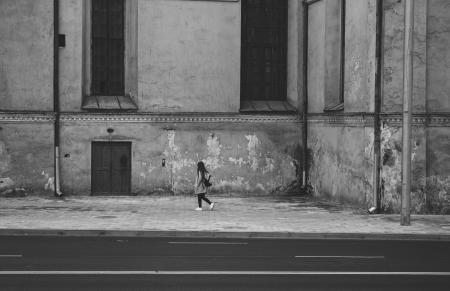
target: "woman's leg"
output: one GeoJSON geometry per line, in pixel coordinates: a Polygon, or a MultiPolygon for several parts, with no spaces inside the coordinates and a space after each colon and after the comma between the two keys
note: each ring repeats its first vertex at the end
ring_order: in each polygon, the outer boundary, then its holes
{"type": "Polygon", "coordinates": [[[207,194],[203,194],[202,199],[206,202],[211,205],[211,202],[208,198],[207,199],[205,195],[207,194]]]}
{"type": "Polygon", "coordinates": [[[197,194],[198,200],[198,204],[199,208],[202,208],[202,200],[205,194],[203,193],[201,194],[197,194]]]}

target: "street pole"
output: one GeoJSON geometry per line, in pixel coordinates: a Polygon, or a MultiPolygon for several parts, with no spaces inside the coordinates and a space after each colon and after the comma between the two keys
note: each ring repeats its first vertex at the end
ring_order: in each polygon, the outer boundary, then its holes
{"type": "Polygon", "coordinates": [[[404,73],[403,96],[403,123],[402,140],[403,144],[402,153],[402,188],[401,211],[401,225],[405,226],[410,225],[411,183],[411,140],[412,118],[412,106],[413,72],[413,34],[414,4],[413,0],[405,0],[405,20],[404,53],[404,73]]]}

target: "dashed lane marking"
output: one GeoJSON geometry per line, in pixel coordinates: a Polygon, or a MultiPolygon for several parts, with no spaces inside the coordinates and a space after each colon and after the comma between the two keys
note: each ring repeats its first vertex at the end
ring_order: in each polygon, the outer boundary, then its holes
{"type": "Polygon", "coordinates": [[[295,258],[334,258],[351,259],[385,259],[385,257],[383,256],[295,256],[295,258]]]}
{"type": "Polygon", "coordinates": [[[170,242],[169,240],[168,244],[191,244],[210,245],[248,245],[248,242],[210,242],[206,241],[202,242],[198,241],[180,241],[170,242]]]}
{"type": "Polygon", "coordinates": [[[0,254],[0,258],[21,258],[24,256],[20,254],[4,254],[6,255],[0,254]]]}

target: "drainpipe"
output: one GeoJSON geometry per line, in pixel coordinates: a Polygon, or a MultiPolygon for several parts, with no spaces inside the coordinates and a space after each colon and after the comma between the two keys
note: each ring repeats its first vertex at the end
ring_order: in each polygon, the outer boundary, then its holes
{"type": "Polygon", "coordinates": [[[379,213],[381,210],[381,189],[380,185],[381,177],[381,126],[380,118],[382,89],[382,68],[383,64],[382,59],[383,37],[383,15],[384,11],[383,4],[383,0],[377,0],[376,41],[376,61],[375,90],[374,134],[374,157],[373,200],[373,207],[368,211],[371,213],[379,213]],[[376,210],[372,210],[374,206],[376,210]]]}
{"type": "Polygon", "coordinates": [[[303,150],[302,154],[303,168],[302,175],[303,189],[306,189],[308,182],[307,180],[308,176],[308,160],[307,153],[308,155],[307,146],[307,124],[308,102],[308,87],[307,83],[308,79],[307,75],[308,73],[308,64],[307,66],[308,58],[308,2],[305,0],[302,2],[303,6],[303,77],[303,97],[302,128],[302,132],[303,150]]]}
{"type": "Polygon", "coordinates": [[[410,225],[410,206],[411,202],[410,198],[411,190],[411,138],[412,116],[412,102],[413,80],[413,34],[414,4],[414,0],[405,0],[405,25],[404,48],[404,74],[403,97],[403,128],[402,141],[403,145],[402,152],[402,188],[401,211],[401,225],[410,225]]]}
{"type": "Polygon", "coordinates": [[[54,125],[54,171],[55,175],[54,184],[54,195],[57,197],[61,197],[63,194],[60,188],[60,156],[59,152],[60,138],[60,127],[59,123],[60,119],[59,91],[59,0],[54,0],[53,3],[54,15],[53,19],[54,27],[54,43],[53,74],[53,97],[54,101],[53,103],[54,107],[53,109],[55,118],[54,125]]]}

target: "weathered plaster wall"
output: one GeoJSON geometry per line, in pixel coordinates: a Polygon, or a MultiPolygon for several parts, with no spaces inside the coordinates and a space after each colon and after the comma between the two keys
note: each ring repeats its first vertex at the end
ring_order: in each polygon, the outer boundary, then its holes
{"type": "MultiPolygon", "coordinates": [[[[402,190],[401,186],[402,174],[402,132],[401,127],[384,125],[382,129],[381,138],[381,145],[382,167],[381,171],[382,199],[382,207],[385,212],[399,212],[401,207],[401,194],[402,190]]],[[[423,191],[425,186],[426,168],[426,130],[422,127],[415,126],[413,129],[412,152],[412,187],[411,203],[413,212],[421,212],[423,207],[424,202],[423,191]]]]}
{"type": "MultiPolygon", "coordinates": [[[[31,123],[12,124],[2,123],[0,126],[0,182],[4,181],[8,178],[14,182],[9,188],[13,189],[18,188],[24,188],[27,193],[41,193],[53,191],[53,176],[53,125],[50,123],[31,123]]],[[[2,188],[1,182],[0,189],[2,188]]]]}
{"type": "Polygon", "coordinates": [[[138,63],[139,89],[139,105],[141,110],[145,111],[168,112],[189,112],[194,111],[217,112],[238,112],[240,104],[240,34],[241,24],[240,2],[186,1],[154,1],[139,1],[138,63]]]}
{"type": "MultiPolygon", "coordinates": [[[[384,49],[383,60],[384,64],[383,77],[383,91],[382,112],[401,112],[403,104],[403,78],[404,36],[404,1],[392,0],[386,0],[384,3],[384,49]]],[[[422,112],[426,111],[427,65],[427,5],[428,0],[415,0],[414,32],[413,75],[413,108],[414,112],[422,112]]]]}
{"type": "Polygon", "coordinates": [[[109,136],[106,131],[109,126],[115,130],[111,140],[132,140],[132,191],[139,194],[164,193],[172,192],[177,193],[192,193],[195,177],[196,164],[199,159],[204,161],[213,176],[213,184],[212,191],[222,194],[234,193],[267,194],[278,191],[285,191],[296,184],[299,155],[298,124],[243,124],[239,125],[215,123],[211,124],[125,124],[121,123],[77,124],[64,123],[61,135],[65,136],[61,146],[62,156],[71,155],[62,159],[62,182],[64,191],[73,194],[86,194],[90,192],[91,169],[91,140],[108,140],[109,136]],[[162,159],[166,159],[166,166],[162,168],[162,159]]]}
{"type": "MultiPolygon", "coordinates": [[[[441,127],[426,128],[422,126],[414,126],[413,130],[412,151],[412,192],[411,199],[412,211],[415,213],[439,213],[446,214],[450,213],[450,154],[448,149],[450,148],[449,135],[450,129],[441,127]]],[[[402,154],[402,131],[401,127],[395,126],[384,126],[382,130],[382,169],[381,173],[383,190],[382,201],[383,209],[387,212],[399,212],[401,205],[401,174],[402,168],[401,164],[402,154]]]]}
{"type": "Polygon", "coordinates": [[[62,0],[60,3],[60,25],[59,29],[61,34],[65,34],[66,38],[66,46],[59,49],[60,63],[59,68],[60,72],[59,81],[60,97],[61,111],[80,111],[82,99],[82,84],[83,48],[83,14],[83,1],[75,0],[62,0]]]}
{"type": "Polygon", "coordinates": [[[449,1],[443,0],[428,0],[428,27],[427,48],[428,52],[427,59],[428,81],[427,94],[427,109],[431,112],[450,112],[450,81],[449,83],[450,67],[450,6],[449,1]]]}
{"type": "Polygon", "coordinates": [[[308,29],[308,107],[308,112],[314,113],[323,112],[325,104],[325,38],[326,24],[325,20],[326,10],[326,1],[320,1],[309,6],[308,29]]]}
{"type": "Polygon", "coordinates": [[[51,110],[53,97],[53,24],[53,2],[46,0],[37,0],[33,1],[23,0],[1,0],[0,6],[0,109],[7,110],[51,110]]]}
{"type": "Polygon", "coordinates": [[[340,103],[341,97],[340,99],[341,92],[340,88],[341,80],[341,16],[341,0],[326,0],[326,15],[325,48],[325,68],[324,66],[325,74],[325,107],[334,106],[340,103]]]}
{"type": "Polygon", "coordinates": [[[373,128],[357,127],[335,127],[321,126],[317,124],[311,124],[308,129],[310,136],[308,139],[308,146],[310,150],[310,165],[309,180],[313,189],[314,195],[328,198],[335,201],[351,203],[363,207],[368,207],[373,206],[372,190],[373,180],[373,128]]]}
{"type": "MultiPolygon", "coordinates": [[[[344,86],[344,112],[372,112],[374,108],[375,77],[376,63],[375,53],[376,35],[376,0],[347,0],[346,5],[345,45],[344,86]]],[[[312,113],[322,112],[328,106],[336,105],[339,101],[340,87],[340,47],[341,43],[340,22],[340,2],[336,0],[325,0],[309,5],[308,76],[308,111],[312,113]]]]}
{"type": "Polygon", "coordinates": [[[427,140],[429,141],[427,145],[427,164],[426,195],[426,211],[434,213],[441,213],[450,214],[450,128],[446,127],[427,128],[427,140]]]}
{"type": "MultiPolygon", "coordinates": [[[[138,28],[137,35],[137,88],[138,92],[136,101],[140,111],[147,112],[238,112],[240,105],[241,2],[140,0],[138,4],[137,23],[138,28]]],[[[83,74],[88,74],[83,65],[89,52],[84,44],[87,40],[85,34],[89,25],[83,17],[83,1],[62,0],[60,4],[60,32],[66,35],[66,47],[60,49],[60,89],[61,107],[63,111],[80,111],[83,90],[83,74]]],[[[297,107],[301,85],[299,73],[299,32],[301,21],[301,8],[296,0],[288,0],[288,50],[287,99],[292,105],[297,107]]]]}
{"type": "MultiPolygon", "coordinates": [[[[450,107],[449,98],[449,86],[447,77],[450,72],[447,60],[450,55],[448,49],[450,36],[448,29],[450,8],[448,1],[426,0],[415,0],[413,70],[414,68],[413,111],[418,113],[431,112],[448,112],[450,107]]],[[[449,152],[450,144],[448,139],[449,129],[444,126],[429,125],[426,123],[413,126],[412,183],[412,205],[414,213],[450,213],[449,192],[450,169],[449,152]]],[[[387,113],[394,112],[401,112],[403,104],[403,75],[404,21],[404,1],[388,0],[384,2],[385,29],[384,36],[384,62],[383,95],[382,110],[387,113]]],[[[401,166],[402,146],[401,125],[385,125],[382,129],[382,156],[383,164],[381,173],[382,179],[383,209],[388,212],[400,212],[401,184],[401,166]]]]}
{"type": "Polygon", "coordinates": [[[376,0],[346,0],[346,17],[345,60],[344,99],[344,108],[345,112],[374,112],[375,83],[376,59],[375,55],[376,41],[376,0]]]}
{"type": "Polygon", "coordinates": [[[299,63],[301,56],[299,53],[299,48],[302,48],[301,43],[299,43],[299,35],[301,38],[302,24],[302,20],[299,1],[295,0],[288,0],[288,31],[287,58],[287,99],[290,104],[297,108],[298,108],[299,104],[299,92],[301,92],[301,85],[298,80],[301,80],[301,76],[300,71],[302,68],[299,63]]]}

